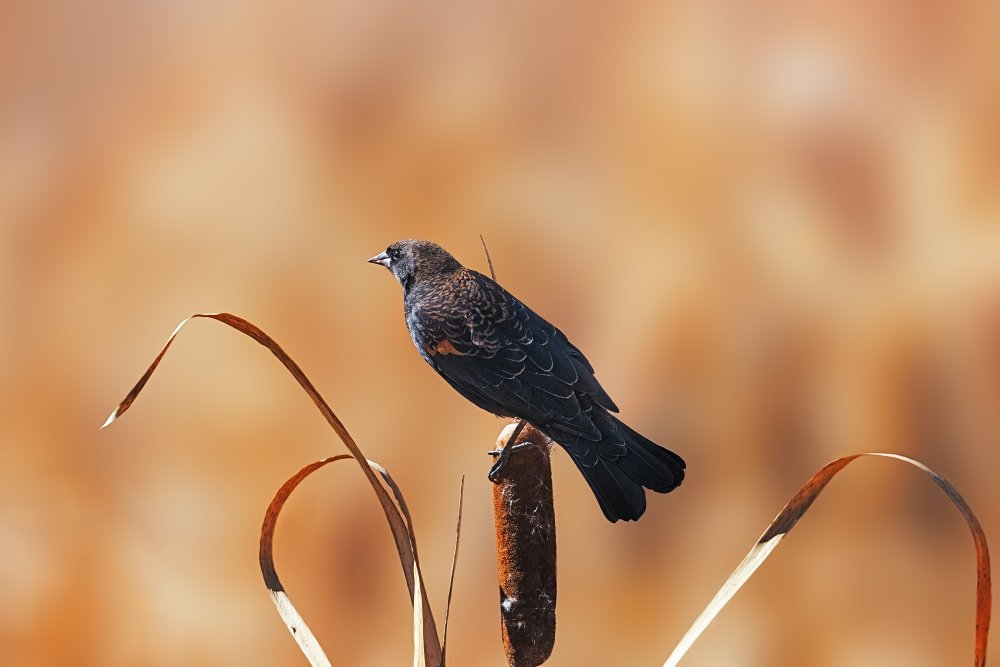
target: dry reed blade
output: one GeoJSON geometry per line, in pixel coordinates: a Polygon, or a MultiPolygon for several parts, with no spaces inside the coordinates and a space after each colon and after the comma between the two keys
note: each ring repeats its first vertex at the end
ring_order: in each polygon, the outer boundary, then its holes
{"type": "Polygon", "coordinates": [[[864,453],[840,458],[828,464],[815,473],[782,509],[744,559],[688,630],[665,662],[663,667],[675,667],[721,610],[778,545],[807,511],[832,478],[854,460],[863,457],[879,457],[899,460],[916,467],[933,480],[945,493],[962,514],[969,526],[976,550],[977,574],[976,617],[974,651],[974,667],[985,667],[992,601],[990,558],[986,537],[979,521],[968,504],[953,485],[922,463],[901,455],[888,453],[864,453]]]}
{"type": "Polygon", "coordinates": [[[456,532],[455,543],[449,577],[449,583],[446,604],[442,638],[442,666],[445,664],[446,658],[447,641],[452,597],[460,543],[462,519],[464,500],[464,484],[465,478],[463,474],[461,479],[458,509],[458,513],[456,521],[456,532]]]}
{"type": "MultiPolygon", "coordinates": [[[[423,626],[423,640],[421,650],[425,655],[426,663],[432,667],[441,665],[441,647],[433,615],[430,608],[416,556],[415,541],[410,530],[412,523],[408,517],[405,521],[400,511],[379,480],[370,464],[345,427],[300,368],[274,340],[255,325],[244,319],[228,313],[197,313],[183,320],[175,329],[159,353],[140,379],[115,409],[101,428],[105,428],[127,411],[139,394],[182,328],[192,319],[203,318],[216,320],[250,337],[273,353],[292,375],[317,407],[358,463],[378,498],[390,527],[410,596],[415,608],[419,610],[420,622],[423,626]]],[[[399,499],[398,489],[393,489],[399,499]]]]}
{"type": "Polygon", "coordinates": [[[315,462],[306,466],[283,484],[276,494],[267,508],[262,526],[259,550],[259,558],[262,575],[276,609],[303,653],[312,667],[330,667],[330,663],[308,626],[292,604],[283,587],[274,566],[273,555],[273,537],[278,517],[287,499],[301,481],[320,468],[335,461],[350,458],[350,455],[339,455],[315,462]]]}
{"type": "Polygon", "coordinates": [[[484,238],[481,233],[479,236],[488,264],[489,269],[490,271],[491,279],[496,280],[496,275],[494,267],[491,256],[484,238]]]}

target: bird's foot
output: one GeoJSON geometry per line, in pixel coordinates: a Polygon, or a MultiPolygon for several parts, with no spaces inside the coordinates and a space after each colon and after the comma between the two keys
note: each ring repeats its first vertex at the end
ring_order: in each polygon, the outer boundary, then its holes
{"type": "Polygon", "coordinates": [[[531,442],[522,442],[514,445],[506,446],[500,449],[492,450],[487,454],[499,457],[491,468],[488,474],[488,478],[491,482],[498,483],[497,478],[500,472],[507,462],[512,453],[526,448],[536,446],[531,442]]]}
{"type": "Polygon", "coordinates": [[[527,422],[521,419],[518,423],[504,445],[498,449],[490,451],[489,454],[497,457],[497,459],[491,468],[488,474],[488,479],[494,483],[498,483],[498,475],[506,463],[509,457],[511,452],[533,444],[529,442],[525,443],[517,443],[516,441],[527,422]]]}

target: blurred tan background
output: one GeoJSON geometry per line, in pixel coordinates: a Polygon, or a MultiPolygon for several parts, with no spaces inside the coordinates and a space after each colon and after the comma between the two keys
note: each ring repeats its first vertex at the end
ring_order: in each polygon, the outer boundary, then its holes
{"type": "MultiPolygon", "coordinates": [[[[298,0],[282,3],[93,1],[0,4],[0,665],[304,665],[269,601],[256,564],[259,523],[275,489],[301,465],[343,449],[279,363],[249,340],[211,321],[188,326],[132,411],[107,432],[96,429],[184,316],[205,309],[239,313],[272,334],[304,368],[367,452],[394,472],[414,512],[432,603],[443,612],[459,480],[466,474],[466,512],[448,652],[456,666],[502,664],[487,455],[502,423],[466,403],[424,365],[405,334],[398,286],[365,259],[400,237],[426,237],[442,243],[468,265],[486,271],[478,234],[486,236],[502,283],[565,331],[587,353],[630,425],[686,456],[690,476],[679,492],[652,498],[640,523],[609,525],[565,455],[554,459],[560,559],[559,626],[552,666],[658,665],[797,485],[833,457],[871,449],[921,458],[959,486],[994,539],[1000,534],[1000,48],[1000,4],[988,2],[851,2],[495,3],[298,0]]],[[[974,551],[959,515],[920,474],[890,461],[862,461],[848,469],[694,649],[685,665],[960,665],[972,661],[974,551]]],[[[276,557],[285,585],[336,664],[397,665],[411,662],[408,599],[380,511],[354,466],[319,472],[291,499],[277,531],[276,557]]]]}

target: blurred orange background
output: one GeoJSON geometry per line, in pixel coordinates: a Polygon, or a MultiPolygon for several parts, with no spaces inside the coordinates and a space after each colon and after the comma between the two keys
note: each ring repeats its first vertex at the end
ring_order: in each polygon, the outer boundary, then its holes
{"type": "MultiPolygon", "coordinates": [[[[675,494],[650,497],[650,510],[638,524],[608,524],[565,455],[554,456],[560,580],[555,666],[658,665],[798,484],[832,457],[869,450],[899,452],[922,460],[958,485],[994,538],[1000,530],[1000,65],[1000,4],[993,2],[844,2],[502,3],[356,1],[75,3],[57,1],[0,4],[0,591],[0,662],[7,667],[306,664],[270,604],[258,570],[257,543],[263,510],[280,484],[304,464],[344,450],[298,387],[264,348],[212,321],[195,321],[183,333],[131,412],[107,432],[96,430],[181,319],[194,311],[234,311],[264,328],[300,363],[368,454],[393,472],[413,510],[432,604],[443,615],[460,477],[466,475],[466,506],[448,653],[455,665],[502,665],[487,452],[503,423],[469,405],[426,367],[405,334],[398,285],[364,260],[400,237],[435,239],[473,269],[486,270],[478,235],[486,236],[501,283],[563,329],[590,358],[628,423],[686,457],[689,479],[675,494]]],[[[849,468],[690,653],[687,665],[968,665],[972,654],[974,559],[967,528],[943,496],[914,470],[874,459],[849,468]]],[[[410,607],[382,513],[355,466],[340,464],[309,479],[289,502],[278,528],[275,557],[286,588],[336,664],[395,665],[411,662],[410,607]]]]}

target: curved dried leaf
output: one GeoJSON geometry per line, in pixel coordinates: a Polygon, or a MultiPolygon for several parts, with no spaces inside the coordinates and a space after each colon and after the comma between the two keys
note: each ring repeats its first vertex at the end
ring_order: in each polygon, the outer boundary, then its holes
{"type": "Polygon", "coordinates": [[[977,587],[974,662],[975,667],[984,667],[991,614],[992,598],[989,550],[985,534],[978,519],[962,496],[948,481],[920,462],[901,455],[888,453],[864,453],[840,458],[828,464],[814,474],[783,508],[748,554],[684,635],[663,666],[675,667],[716,616],[745,582],[769,556],[783,538],[806,512],[833,477],[855,459],[868,456],[895,459],[916,467],[933,480],[946,494],[967,521],[975,544],[977,564],[977,587]]]}
{"type": "MultiPolygon", "coordinates": [[[[318,461],[306,466],[284,483],[268,506],[262,526],[259,553],[262,574],[279,614],[313,667],[326,667],[330,664],[315,638],[286,595],[273,563],[273,537],[278,516],[291,493],[305,478],[320,468],[335,461],[353,458],[349,455],[339,455],[318,461]]],[[[424,625],[420,599],[421,585],[414,587],[417,595],[414,607],[414,667],[423,667],[426,663],[423,637],[424,625]]],[[[368,459],[368,464],[380,473],[392,489],[409,524],[409,513],[401,493],[389,474],[382,466],[368,459]]],[[[417,582],[421,584],[421,573],[415,560],[413,574],[417,582]]],[[[415,550],[415,541],[411,531],[410,538],[415,550]]]]}
{"type": "Polygon", "coordinates": [[[416,555],[414,542],[408,526],[413,524],[408,518],[405,523],[400,511],[376,476],[372,467],[345,427],[300,368],[271,337],[249,321],[228,313],[197,313],[183,320],[174,330],[161,350],[140,379],[113,411],[101,428],[107,427],[128,410],[147,382],[180,331],[191,320],[197,318],[213,319],[227,325],[248,336],[272,352],[292,375],[317,407],[358,463],[378,498],[390,527],[410,596],[416,609],[420,610],[421,621],[423,625],[423,650],[428,664],[434,666],[441,665],[441,647],[434,618],[428,602],[416,555]]]}
{"type": "Polygon", "coordinates": [[[286,594],[275,569],[273,559],[273,537],[278,517],[289,496],[302,480],[320,468],[335,461],[350,458],[350,455],[340,455],[315,462],[303,468],[283,484],[267,508],[261,531],[259,558],[262,575],[276,609],[303,653],[313,667],[330,667],[330,662],[309,628],[295,608],[286,594]]]}

